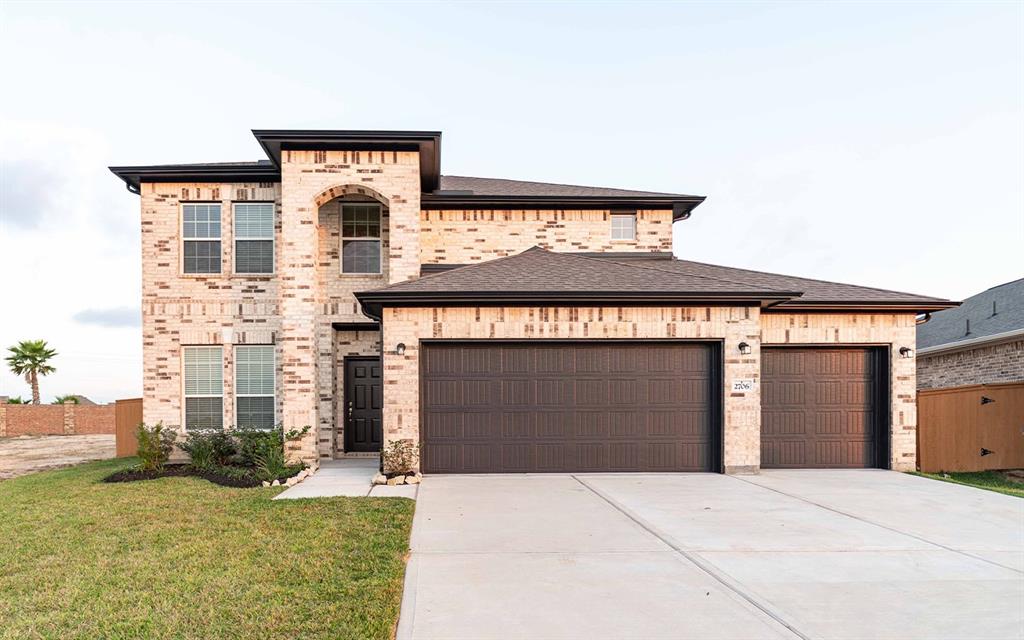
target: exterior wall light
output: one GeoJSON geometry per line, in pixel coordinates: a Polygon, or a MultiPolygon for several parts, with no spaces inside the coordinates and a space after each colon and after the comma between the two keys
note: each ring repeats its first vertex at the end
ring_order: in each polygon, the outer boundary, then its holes
{"type": "Polygon", "coordinates": [[[396,346],[395,353],[400,356],[405,354],[406,346],[404,343],[398,343],[396,346]]]}
{"type": "Polygon", "coordinates": [[[741,355],[750,355],[752,350],[750,346],[747,342],[740,342],[738,345],[738,349],[741,355]]]}
{"type": "Polygon", "coordinates": [[[899,349],[899,353],[901,358],[908,359],[914,357],[914,352],[911,348],[903,346],[899,349]]]}

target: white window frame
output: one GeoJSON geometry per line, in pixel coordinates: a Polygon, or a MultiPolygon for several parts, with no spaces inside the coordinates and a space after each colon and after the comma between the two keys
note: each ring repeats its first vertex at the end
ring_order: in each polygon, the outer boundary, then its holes
{"type": "Polygon", "coordinates": [[[182,276],[191,277],[213,277],[225,275],[223,262],[224,250],[223,207],[221,202],[207,201],[188,201],[180,203],[179,228],[179,237],[181,238],[180,251],[179,271],[182,276]],[[220,235],[216,238],[186,238],[184,233],[185,217],[185,209],[189,206],[217,206],[220,214],[220,221],[219,225],[220,235]],[[185,272],[185,242],[220,242],[220,269],[216,272],[185,272]]]}
{"type": "Polygon", "coordinates": [[[232,203],[233,265],[233,273],[245,277],[263,277],[275,275],[276,271],[276,203],[267,201],[244,201],[232,203]],[[236,209],[237,205],[268,205],[271,209],[271,230],[269,238],[238,238],[236,209]],[[271,272],[240,272],[237,265],[238,249],[238,242],[247,240],[270,241],[272,254],[271,272]]]}
{"type": "MultiPolygon", "coordinates": [[[[221,398],[221,430],[225,426],[224,416],[225,412],[224,397],[224,351],[222,346],[218,345],[188,345],[181,348],[181,382],[183,402],[182,403],[182,424],[185,430],[189,431],[187,408],[187,400],[191,398],[221,398]],[[220,394],[206,394],[194,393],[190,394],[187,389],[186,354],[189,350],[215,350],[219,352],[220,356],[220,365],[219,369],[221,373],[220,386],[220,394]]],[[[205,427],[199,429],[205,429],[205,427]]]]}
{"type": "Polygon", "coordinates": [[[382,275],[384,263],[383,246],[383,207],[380,203],[366,202],[341,202],[339,208],[339,270],[342,275],[351,276],[365,276],[382,275]],[[344,206],[368,206],[376,208],[378,217],[378,234],[377,238],[359,237],[344,237],[344,206]],[[378,270],[374,272],[346,272],[344,266],[344,247],[346,241],[371,242],[376,242],[378,246],[378,270]]]}
{"type": "Polygon", "coordinates": [[[610,239],[614,241],[635,241],[637,232],[637,216],[636,212],[631,212],[624,211],[620,212],[612,212],[610,215],[610,239]],[[632,220],[629,229],[630,236],[626,237],[617,236],[617,233],[624,230],[616,226],[616,220],[627,219],[632,220]]]}
{"type": "Polygon", "coordinates": [[[274,417],[271,426],[267,429],[272,429],[276,427],[277,421],[277,405],[276,401],[277,381],[278,377],[277,372],[276,349],[274,345],[258,344],[251,345],[235,345],[234,354],[235,377],[234,384],[235,397],[234,401],[235,419],[236,426],[240,426],[240,428],[250,428],[237,425],[239,413],[238,406],[238,399],[244,397],[269,397],[267,394],[261,394],[241,393],[238,388],[240,377],[238,370],[239,359],[238,355],[240,350],[251,348],[269,348],[271,353],[271,362],[273,373],[272,392],[269,396],[272,398],[273,414],[274,417]]]}

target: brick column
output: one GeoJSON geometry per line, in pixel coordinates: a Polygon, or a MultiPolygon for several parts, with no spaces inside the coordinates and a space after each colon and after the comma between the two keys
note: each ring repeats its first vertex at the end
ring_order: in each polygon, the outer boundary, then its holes
{"type": "Polygon", "coordinates": [[[287,445],[288,459],[310,462],[317,459],[317,428],[318,424],[317,391],[316,320],[317,275],[316,265],[318,245],[317,226],[317,205],[300,189],[289,185],[299,180],[298,170],[285,164],[282,171],[282,183],[281,240],[278,259],[282,321],[280,337],[282,388],[281,409],[284,430],[300,429],[308,425],[311,430],[302,438],[287,445]]]}
{"type": "Polygon", "coordinates": [[[6,403],[0,403],[0,437],[6,437],[7,433],[7,410],[6,403]]]}
{"type": "Polygon", "coordinates": [[[75,403],[72,401],[66,401],[63,403],[63,431],[65,435],[73,435],[76,433],[75,424],[75,403]]]}

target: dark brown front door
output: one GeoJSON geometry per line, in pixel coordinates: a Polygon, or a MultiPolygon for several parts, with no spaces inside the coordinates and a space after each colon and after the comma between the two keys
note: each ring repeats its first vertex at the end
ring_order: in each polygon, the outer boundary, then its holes
{"type": "Polygon", "coordinates": [[[765,468],[853,468],[886,466],[884,460],[885,384],[885,354],[881,349],[865,348],[763,348],[762,353],[762,415],[761,466],[765,468]]]}
{"type": "Polygon", "coordinates": [[[374,357],[346,357],[344,361],[344,392],[345,410],[344,440],[346,452],[374,452],[381,450],[382,436],[382,410],[381,359],[374,357]]]}
{"type": "Polygon", "coordinates": [[[716,381],[716,350],[708,344],[673,342],[633,343],[593,341],[564,343],[540,342],[426,343],[423,350],[421,393],[422,421],[422,462],[425,473],[478,473],[611,471],[709,471],[718,469],[718,436],[716,413],[720,383],[716,381]]]}

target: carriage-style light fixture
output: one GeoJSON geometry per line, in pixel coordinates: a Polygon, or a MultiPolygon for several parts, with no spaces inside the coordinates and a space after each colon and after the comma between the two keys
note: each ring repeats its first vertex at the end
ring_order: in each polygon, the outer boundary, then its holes
{"type": "Polygon", "coordinates": [[[741,355],[750,355],[752,350],[750,346],[747,342],[740,342],[738,345],[738,349],[741,355]]]}
{"type": "Polygon", "coordinates": [[[398,343],[396,346],[395,353],[400,356],[405,354],[406,346],[404,343],[398,343]]]}
{"type": "Polygon", "coordinates": [[[902,358],[907,359],[911,358],[915,355],[911,348],[904,346],[899,349],[899,353],[902,358]]]}

